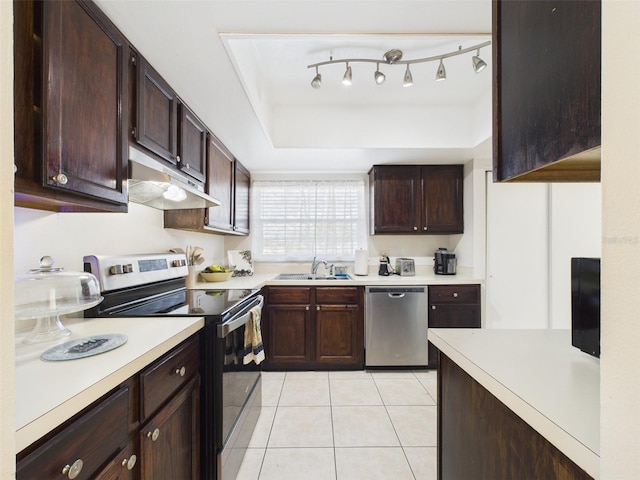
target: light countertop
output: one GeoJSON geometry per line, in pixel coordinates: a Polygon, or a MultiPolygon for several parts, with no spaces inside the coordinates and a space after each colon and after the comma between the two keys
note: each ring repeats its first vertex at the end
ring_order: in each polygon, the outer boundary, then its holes
{"type": "Polygon", "coordinates": [[[446,355],[574,462],[595,478],[599,478],[599,463],[600,375],[599,360],[580,351],[571,345],[571,330],[503,330],[481,329],[429,329],[428,339],[446,355]]]}
{"type": "Polygon", "coordinates": [[[205,320],[201,317],[154,317],[150,318],[98,318],[92,319],[68,318],[63,322],[72,332],[71,336],[55,341],[27,345],[21,342],[21,336],[17,334],[15,351],[16,365],[15,373],[16,419],[16,451],[20,451],[44,435],[123,382],[203,327],[205,320]],[[125,344],[113,350],[93,356],[75,360],[51,362],[41,360],[40,355],[52,346],[79,338],[108,333],[126,334],[128,339],[125,344]]]}
{"type": "MultiPolygon", "coordinates": [[[[239,277],[233,277],[229,280],[224,282],[204,282],[199,275],[194,289],[219,289],[223,290],[261,288],[265,286],[365,286],[428,285],[471,284],[483,284],[484,280],[475,276],[470,268],[459,267],[456,275],[435,275],[431,268],[423,268],[417,267],[415,276],[402,276],[396,275],[380,276],[372,270],[366,276],[360,276],[349,273],[352,279],[338,280],[275,280],[279,273],[257,273],[251,276],[239,277]]],[[[300,269],[293,273],[307,273],[300,269]]],[[[291,273],[286,270],[281,273],[291,273]]]]}

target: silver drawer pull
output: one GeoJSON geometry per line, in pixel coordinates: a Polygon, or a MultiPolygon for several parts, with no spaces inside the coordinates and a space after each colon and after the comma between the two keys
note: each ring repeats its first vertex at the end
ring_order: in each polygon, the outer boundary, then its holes
{"type": "Polygon", "coordinates": [[[122,462],[122,466],[128,468],[126,469],[130,471],[134,468],[137,461],[137,456],[133,453],[129,459],[124,458],[122,462]]]}
{"type": "Polygon", "coordinates": [[[155,442],[158,439],[160,432],[159,428],[155,428],[152,432],[148,432],[147,435],[148,438],[152,438],[150,439],[155,442]]]}
{"type": "Polygon", "coordinates": [[[66,185],[68,182],[68,178],[65,174],[61,173],[55,174],[52,178],[53,181],[61,185],[66,185]]]}
{"type": "Polygon", "coordinates": [[[455,292],[452,294],[454,298],[457,298],[458,297],[458,293],[456,292],[455,292]]]}
{"type": "Polygon", "coordinates": [[[183,366],[179,368],[176,368],[175,373],[177,375],[184,377],[186,373],[186,368],[183,366]]]}
{"type": "Polygon", "coordinates": [[[83,466],[83,462],[81,459],[77,459],[72,465],[66,465],[62,470],[62,474],[67,476],[70,479],[75,479],[81,473],[83,466]]]}

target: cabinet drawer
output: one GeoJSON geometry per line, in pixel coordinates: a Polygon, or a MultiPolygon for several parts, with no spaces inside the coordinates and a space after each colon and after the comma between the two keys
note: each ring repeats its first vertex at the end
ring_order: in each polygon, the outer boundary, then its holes
{"type": "Polygon", "coordinates": [[[358,287],[316,287],[316,304],[358,304],[358,287]]]}
{"type": "Polygon", "coordinates": [[[307,287],[269,287],[269,304],[306,304],[310,303],[310,296],[311,288],[307,287]]]}
{"type": "Polygon", "coordinates": [[[438,286],[429,286],[429,303],[432,304],[480,304],[480,285],[438,285],[438,286]]]}
{"type": "Polygon", "coordinates": [[[62,473],[66,466],[81,470],[75,478],[79,480],[93,478],[96,472],[128,444],[129,404],[129,386],[125,386],[91,408],[32,452],[17,461],[17,480],[32,480],[62,479],[69,475],[62,473]]]}
{"type": "Polygon", "coordinates": [[[198,373],[199,367],[199,337],[195,336],[160,359],[140,374],[141,406],[141,420],[145,420],[157,410],[170,396],[198,373]]]}

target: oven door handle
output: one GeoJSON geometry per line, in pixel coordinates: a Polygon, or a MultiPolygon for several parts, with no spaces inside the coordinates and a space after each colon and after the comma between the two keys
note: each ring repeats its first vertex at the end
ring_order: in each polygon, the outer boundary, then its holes
{"type": "Polygon", "coordinates": [[[222,338],[226,337],[230,333],[235,330],[247,323],[251,317],[251,313],[250,310],[256,306],[263,307],[264,301],[262,296],[259,301],[256,305],[252,305],[246,313],[227,322],[217,326],[217,334],[218,338],[222,338]]]}

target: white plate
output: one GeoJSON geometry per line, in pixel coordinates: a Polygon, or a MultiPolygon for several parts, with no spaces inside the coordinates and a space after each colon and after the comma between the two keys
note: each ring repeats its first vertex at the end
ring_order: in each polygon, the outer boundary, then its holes
{"type": "Polygon", "coordinates": [[[106,352],[116,348],[124,344],[129,338],[123,334],[105,334],[88,337],[85,337],[60,344],[53,347],[42,353],[41,359],[47,361],[62,361],[83,358],[106,352]]]}

